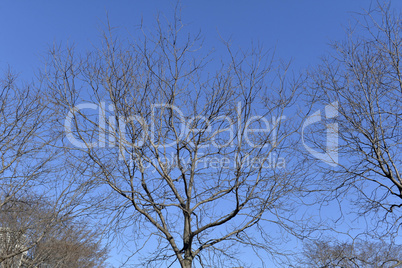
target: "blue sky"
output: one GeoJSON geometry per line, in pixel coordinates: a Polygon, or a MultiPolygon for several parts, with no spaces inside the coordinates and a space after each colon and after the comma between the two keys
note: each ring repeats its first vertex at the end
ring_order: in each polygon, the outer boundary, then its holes
{"type": "MultiPolygon", "coordinates": [[[[266,48],[275,47],[277,57],[293,60],[295,69],[303,69],[318,62],[320,57],[329,50],[328,43],[333,40],[340,40],[345,37],[344,28],[356,13],[368,8],[373,1],[363,0],[340,0],[334,1],[312,0],[230,1],[183,1],[182,19],[191,25],[191,29],[201,30],[207,44],[212,47],[219,44],[219,33],[225,38],[231,37],[236,47],[249,48],[252,41],[263,43],[266,48]]],[[[101,34],[100,29],[105,21],[107,13],[112,25],[133,32],[143,17],[145,25],[151,25],[158,11],[170,16],[176,1],[130,1],[126,0],[116,1],[99,0],[95,1],[46,1],[42,0],[28,1],[2,0],[0,4],[0,71],[5,69],[8,65],[21,74],[22,78],[30,79],[35,70],[42,67],[41,55],[45,54],[48,47],[55,43],[75,43],[78,48],[84,50],[99,42],[101,34]]],[[[394,7],[402,9],[402,2],[393,2],[394,7]]]]}
{"type": "MultiPolygon", "coordinates": [[[[287,59],[293,59],[294,66],[299,69],[315,63],[322,54],[328,49],[327,44],[332,40],[341,39],[344,35],[343,25],[347,25],[353,13],[369,7],[372,1],[354,0],[328,1],[317,0],[299,1],[294,0],[274,1],[184,1],[183,16],[184,21],[190,23],[192,29],[201,29],[209,45],[219,42],[218,32],[225,38],[232,37],[235,45],[241,47],[248,47],[252,41],[263,43],[265,47],[276,47],[277,56],[287,59]]],[[[46,48],[54,42],[60,43],[73,42],[80,48],[87,48],[101,39],[99,30],[108,13],[112,25],[119,26],[132,32],[142,17],[146,25],[153,21],[158,11],[169,15],[176,1],[106,1],[102,0],[94,1],[46,1],[42,0],[30,1],[13,1],[7,0],[0,2],[0,68],[4,69],[9,64],[25,78],[29,78],[33,70],[41,67],[41,56],[46,52],[46,48]]],[[[402,7],[402,3],[398,2],[395,6],[402,7]]]]}

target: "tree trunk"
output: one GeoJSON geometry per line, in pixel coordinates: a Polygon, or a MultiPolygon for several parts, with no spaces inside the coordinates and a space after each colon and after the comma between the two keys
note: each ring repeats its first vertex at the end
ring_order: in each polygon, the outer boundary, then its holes
{"type": "Polygon", "coordinates": [[[192,266],[192,260],[191,258],[187,258],[185,259],[184,259],[181,265],[182,265],[182,268],[191,268],[192,266]]]}
{"type": "Polygon", "coordinates": [[[185,223],[184,221],[183,240],[184,260],[183,259],[182,266],[184,268],[191,268],[193,259],[192,252],[192,238],[191,233],[190,216],[189,214],[185,212],[184,215],[185,223]]]}

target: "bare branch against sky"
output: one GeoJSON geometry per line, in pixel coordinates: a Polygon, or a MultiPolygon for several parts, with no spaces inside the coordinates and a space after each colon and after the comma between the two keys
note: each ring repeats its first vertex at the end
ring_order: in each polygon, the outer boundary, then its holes
{"type": "Polygon", "coordinates": [[[376,1],[267,1],[259,3],[206,1],[158,1],[140,3],[132,1],[85,3],[74,1],[52,3],[5,1],[0,4],[0,117],[0,265],[7,267],[108,267],[361,267],[397,267],[402,261],[398,254],[387,254],[400,249],[400,218],[402,202],[401,151],[401,3],[376,1]]]}

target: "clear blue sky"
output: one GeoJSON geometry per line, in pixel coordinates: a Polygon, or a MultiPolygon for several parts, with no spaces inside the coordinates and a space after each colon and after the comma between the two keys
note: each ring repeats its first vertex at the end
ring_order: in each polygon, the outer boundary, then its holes
{"type": "MultiPolygon", "coordinates": [[[[328,41],[342,38],[344,31],[341,24],[346,25],[354,12],[359,11],[363,8],[368,8],[371,2],[367,0],[339,0],[335,1],[311,0],[302,1],[298,0],[264,1],[224,1],[201,0],[197,1],[184,1],[183,17],[185,21],[190,23],[194,29],[201,29],[210,45],[218,41],[218,32],[226,38],[232,36],[236,45],[243,47],[248,47],[251,41],[260,41],[267,47],[276,47],[278,56],[288,59],[292,58],[296,67],[301,68],[310,64],[314,64],[321,55],[325,53],[328,41]]],[[[40,55],[44,54],[48,45],[54,42],[75,42],[79,48],[85,48],[99,41],[99,29],[108,12],[111,23],[116,26],[120,26],[132,31],[142,16],[146,24],[151,23],[157,11],[170,14],[175,1],[130,1],[126,0],[114,1],[79,1],[75,0],[63,1],[38,0],[32,1],[20,1],[2,0],[0,4],[0,68],[2,69],[9,64],[24,77],[29,77],[33,69],[40,67],[40,55]]],[[[402,7],[402,3],[394,1],[396,6],[402,7]]]]}
{"type": "MultiPolygon", "coordinates": [[[[219,42],[218,32],[225,38],[232,37],[236,46],[248,48],[252,41],[261,41],[267,48],[276,46],[277,56],[288,60],[293,58],[295,69],[302,69],[318,62],[319,58],[329,49],[327,45],[331,40],[340,40],[345,36],[343,26],[347,26],[354,13],[369,7],[372,1],[366,0],[299,0],[241,1],[237,0],[227,1],[197,0],[199,1],[183,1],[183,20],[191,24],[192,29],[201,29],[209,45],[213,46],[219,42]]],[[[1,0],[0,5],[0,70],[4,70],[9,65],[27,79],[33,75],[33,71],[41,67],[41,55],[45,54],[48,46],[55,42],[74,43],[81,49],[90,48],[92,42],[96,44],[100,39],[100,29],[108,14],[111,24],[133,32],[142,16],[146,25],[152,23],[158,11],[170,15],[176,1],[131,1],[127,0],[111,1],[99,0],[85,1],[71,0],[61,1],[39,0],[31,1],[1,0]]],[[[402,1],[394,1],[393,5],[402,11],[402,1]]]]}

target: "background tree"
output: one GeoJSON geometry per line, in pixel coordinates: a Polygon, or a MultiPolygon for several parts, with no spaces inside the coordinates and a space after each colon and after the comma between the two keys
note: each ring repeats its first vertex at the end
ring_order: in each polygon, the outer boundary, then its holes
{"type": "MultiPolygon", "coordinates": [[[[317,180],[317,189],[327,191],[329,199],[336,198],[340,201],[351,200],[357,216],[367,217],[370,234],[384,235],[399,229],[402,203],[401,150],[402,146],[401,123],[402,98],[401,61],[401,31],[402,27],[400,14],[390,8],[390,4],[378,2],[376,7],[362,14],[358,14],[356,22],[348,31],[348,36],[345,41],[332,43],[332,54],[324,58],[319,66],[311,72],[311,83],[310,100],[325,104],[338,101],[338,116],[333,119],[339,135],[339,164],[334,168],[315,160],[313,173],[318,171],[324,175],[317,180]]],[[[309,144],[325,152],[325,140],[316,139],[319,131],[324,138],[326,127],[317,123],[316,126],[310,128],[312,136],[306,135],[309,144]]]]}
{"type": "Polygon", "coordinates": [[[58,215],[49,201],[28,195],[10,200],[2,206],[0,211],[1,235],[1,244],[0,251],[2,255],[13,254],[18,251],[22,253],[12,258],[6,258],[2,263],[3,267],[51,267],[55,268],[60,267],[105,267],[105,262],[107,255],[107,251],[101,244],[100,233],[91,229],[76,218],[68,218],[64,215],[58,215]]]}
{"type": "Polygon", "coordinates": [[[47,236],[28,252],[22,263],[23,263],[24,267],[37,267],[46,266],[57,268],[78,267],[108,267],[106,261],[108,257],[108,251],[101,243],[101,232],[90,226],[86,226],[81,223],[73,222],[68,224],[61,224],[53,231],[51,236],[47,236]]]}
{"type": "MultiPolygon", "coordinates": [[[[46,136],[44,128],[44,123],[47,119],[48,115],[45,110],[45,106],[39,93],[31,84],[21,85],[17,85],[17,76],[9,69],[0,81],[0,154],[1,159],[0,178],[0,209],[9,209],[10,200],[14,200],[19,195],[25,193],[30,189],[34,190],[43,181],[41,181],[49,172],[49,168],[48,164],[52,159],[53,151],[50,149],[48,154],[44,154],[46,148],[51,142],[46,136]]],[[[24,243],[19,247],[3,249],[0,256],[0,261],[16,256],[33,246],[24,243]]],[[[23,234],[18,233],[19,238],[24,238],[23,234]]],[[[9,231],[4,235],[9,236],[9,231]]],[[[48,223],[52,225],[52,220],[48,223]]],[[[3,229],[8,227],[1,226],[3,229]]]]}
{"type": "Polygon", "coordinates": [[[82,210],[79,203],[84,201],[83,196],[87,188],[79,181],[73,171],[68,168],[59,157],[61,152],[55,145],[58,137],[52,133],[52,115],[48,107],[48,100],[38,86],[32,83],[25,83],[19,80],[16,74],[9,69],[4,74],[0,80],[0,226],[2,242],[0,248],[0,264],[10,268],[15,264],[43,239],[48,236],[55,227],[76,217],[82,210]]]}
{"type": "Polygon", "coordinates": [[[387,267],[401,267],[402,263],[402,255],[401,247],[393,244],[389,244],[385,242],[372,242],[357,240],[352,243],[343,242],[343,243],[335,239],[326,239],[323,240],[305,243],[304,248],[304,258],[298,262],[298,264],[293,267],[302,267],[341,268],[364,267],[368,268],[387,267]]]}
{"type": "Polygon", "coordinates": [[[148,241],[152,249],[139,260],[143,266],[163,265],[168,266],[178,263],[183,267],[191,267],[195,263],[203,267],[230,266],[240,266],[239,253],[243,246],[254,249],[256,258],[250,258],[250,263],[255,262],[260,250],[274,255],[278,229],[296,233],[293,210],[304,183],[303,162],[298,161],[294,150],[297,140],[294,136],[300,124],[294,104],[301,81],[297,77],[292,81],[285,76],[289,65],[274,61],[272,54],[259,47],[246,51],[233,51],[229,43],[223,43],[228,55],[219,61],[214,53],[204,50],[201,35],[187,33],[177,12],[173,21],[164,23],[157,21],[156,32],[140,28],[140,35],[128,40],[120,40],[109,25],[103,37],[103,46],[81,56],[72,48],[53,48],[50,53],[51,58],[44,73],[56,111],[66,119],[60,130],[66,130],[65,148],[70,149],[70,157],[78,170],[87,178],[99,185],[97,203],[109,195],[112,199],[105,203],[114,213],[110,223],[126,241],[137,243],[134,251],[148,248],[139,241],[148,241]],[[286,111],[292,112],[285,120],[286,111]]]}

